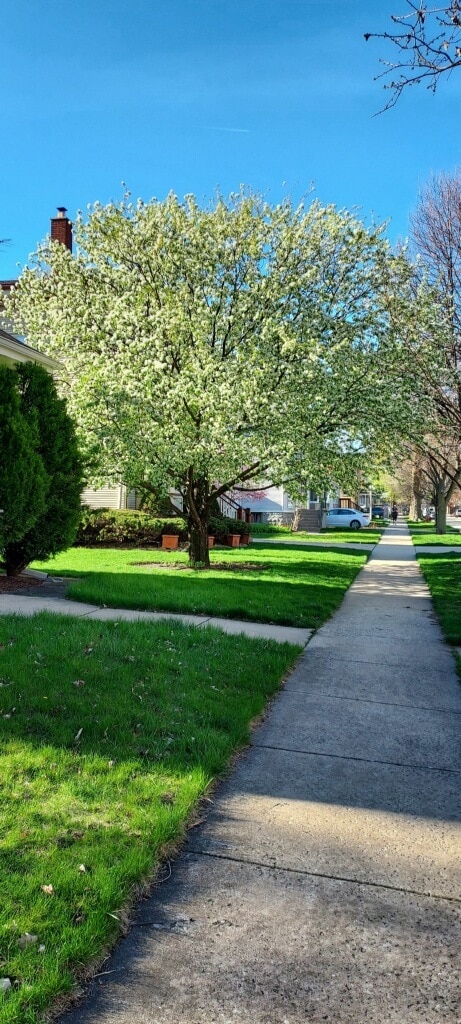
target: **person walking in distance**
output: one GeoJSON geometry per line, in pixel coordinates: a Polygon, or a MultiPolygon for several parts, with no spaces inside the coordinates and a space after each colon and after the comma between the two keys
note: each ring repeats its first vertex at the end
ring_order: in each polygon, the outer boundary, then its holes
{"type": "Polygon", "coordinates": [[[392,507],[391,514],[392,522],[395,523],[397,522],[398,512],[397,505],[394,503],[392,507]]]}

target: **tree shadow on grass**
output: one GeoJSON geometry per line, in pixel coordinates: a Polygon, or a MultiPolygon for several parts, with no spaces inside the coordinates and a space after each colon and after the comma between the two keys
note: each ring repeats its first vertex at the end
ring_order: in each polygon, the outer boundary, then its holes
{"type": "Polygon", "coordinates": [[[364,563],[364,553],[355,551],[349,553],[341,560],[334,558],[329,562],[323,558],[314,558],[297,566],[289,561],[278,561],[272,565],[262,564],[261,571],[238,572],[238,578],[233,578],[229,570],[191,573],[169,571],[155,568],[131,573],[89,572],[81,579],[69,585],[68,596],[73,599],[110,607],[207,615],[316,628],[329,618],[339,605],[345,593],[364,563]]]}

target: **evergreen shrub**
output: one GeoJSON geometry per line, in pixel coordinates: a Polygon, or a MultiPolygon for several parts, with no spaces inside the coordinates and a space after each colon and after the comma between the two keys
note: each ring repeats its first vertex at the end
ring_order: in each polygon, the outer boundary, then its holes
{"type": "MultiPolygon", "coordinates": [[[[75,538],[80,518],[81,502],[81,492],[83,484],[82,465],[74,425],[66,409],[65,401],[58,396],[53,377],[40,365],[29,362],[21,364],[9,372],[13,374],[19,400],[21,415],[34,439],[33,446],[36,456],[40,461],[46,483],[44,501],[26,530],[21,530],[21,537],[13,538],[3,546],[4,564],[8,575],[17,575],[34,559],[45,559],[71,546],[75,538]]],[[[38,485],[31,479],[29,483],[29,501],[30,509],[37,505],[38,485]]]]}
{"type": "Polygon", "coordinates": [[[44,559],[69,547],[74,540],[80,516],[80,497],[82,486],[82,466],[73,423],[66,410],[65,402],[59,398],[53,378],[41,365],[27,362],[12,368],[0,366],[0,507],[4,510],[0,515],[0,550],[3,566],[8,576],[17,576],[33,559],[44,559]]]}
{"type": "Polygon", "coordinates": [[[209,529],[209,533],[216,538],[217,543],[225,544],[229,534],[238,534],[239,536],[250,531],[250,525],[240,520],[219,515],[215,515],[210,518],[209,529]]]}

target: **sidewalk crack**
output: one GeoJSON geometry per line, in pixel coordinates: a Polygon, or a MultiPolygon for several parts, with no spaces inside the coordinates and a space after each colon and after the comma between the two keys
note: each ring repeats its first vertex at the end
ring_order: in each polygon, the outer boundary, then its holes
{"type": "MultiPolygon", "coordinates": [[[[339,694],[322,693],[317,695],[310,693],[309,696],[313,696],[316,699],[322,699],[325,697],[329,699],[351,701],[382,705],[392,707],[398,707],[405,708],[412,711],[418,710],[455,715],[461,715],[461,710],[443,707],[432,707],[423,705],[411,704],[406,704],[395,701],[386,701],[362,697],[355,697],[339,694]]],[[[296,696],[298,691],[290,691],[286,690],[287,696],[296,696]]],[[[299,690],[299,696],[304,697],[303,692],[299,690]]],[[[302,703],[305,705],[305,698],[302,703]]]]}
{"type": "Polygon", "coordinates": [[[461,897],[444,895],[440,893],[433,893],[422,890],[413,889],[369,880],[360,879],[350,876],[343,876],[320,872],[310,871],[306,869],[288,867],[242,857],[221,854],[199,849],[193,849],[191,853],[217,860],[222,860],[256,867],[260,867],[275,871],[334,881],[337,881],[411,895],[429,899],[440,900],[457,904],[461,904],[461,897]]]}
{"type": "Polygon", "coordinates": [[[451,768],[440,766],[397,762],[351,755],[343,755],[330,752],[312,750],[308,750],[297,748],[287,748],[273,744],[256,743],[254,741],[251,745],[253,749],[270,750],[276,750],[286,753],[300,754],[308,756],[326,757],[367,763],[372,764],[379,764],[402,768],[418,769],[424,771],[435,771],[457,775],[461,775],[461,769],[451,768]]]}

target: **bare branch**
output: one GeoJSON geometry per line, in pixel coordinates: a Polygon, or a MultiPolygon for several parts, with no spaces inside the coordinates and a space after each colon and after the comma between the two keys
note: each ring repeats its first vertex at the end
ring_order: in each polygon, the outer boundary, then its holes
{"type": "Polygon", "coordinates": [[[445,4],[429,3],[424,0],[406,0],[407,12],[391,16],[393,30],[379,33],[367,32],[364,36],[365,40],[376,38],[391,43],[397,52],[396,61],[381,59],[380,62],[384,69],[375,79],[387,78],[384,88],[391,91],[390,99],[379,113],[394,107],[406,87],[424,83],[431,92],[435,92],[441,76],[446,75],[461,66],[461,0],[451,0],[445,4]]]}

